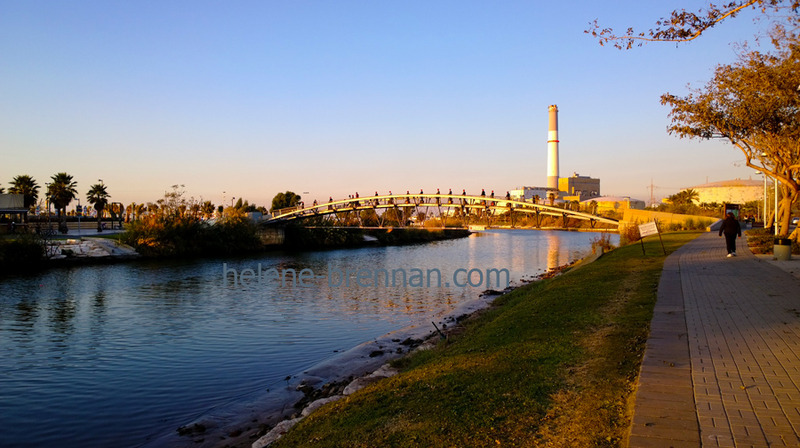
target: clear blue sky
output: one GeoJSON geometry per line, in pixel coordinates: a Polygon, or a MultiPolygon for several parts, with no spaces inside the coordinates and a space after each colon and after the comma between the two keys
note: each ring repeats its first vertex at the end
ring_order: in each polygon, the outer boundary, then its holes
{"type": "Polygon", "coordinates": [[[156,201],[174,184],[184,184],[188,195],[218,203],[236,196],[267,206],[278,191],[309,192],[307,200],[380,192],[494,189],[502,193],[516,185],[545,185],[548,104],[559,105],[561,177],[576,173],[600,178],[602,193],[649,199],[648,185],[654,180],[656,199],[700,183],[753,176],[737,149],[721,143],[681,140],[666,133],[668,109],[658,102],[662,92],[684,93],[688,82],[699,87],[709,79],[716,64],[735,60],[734,42],[752,38],[757,27],[747,13],[689,44],[650,44],[626,52],[603,46],[583,31],[593,19],[618,29],[634,26],[645,29],[675,8],[697,9],[703,1],[446,1],[69,1],[0,1],[0,181],[5,188],[14,175],[30,174],[43,186],[56,171],[73,174],[83,201],[90,185],[103,178],[113,199],[126,203],[156,201]]]}

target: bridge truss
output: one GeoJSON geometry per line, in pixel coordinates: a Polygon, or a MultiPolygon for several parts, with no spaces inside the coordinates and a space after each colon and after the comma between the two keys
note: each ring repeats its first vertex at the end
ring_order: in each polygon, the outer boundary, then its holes
{"type": "MultiPolygon", "coordinates": [[[[359,225],[363,225],[361,211],[375,211],[379,226],[383,227],[387,217],[387,211],[394,210],[394,217],[421,216],[428,217],[432,208],[438,213],[438,217],[460,217],[465,228],[470,216],[477,216],[480,220],[485,218],[487,227],[492,220],[508,212],[513,228],[515,213],[522,213],[534,216],[536,227],[540,227],[543,217],[548,216],[560,217],[566,229],[569,219],[577,219],[589,221],[592,228],[598,223],[614,226],[620,225],[617,220],[557,207],[482,195],[478,196],[445,194],[396,194],[334,200],[320,204],[315,204],[309,207],[301,206],[278,210],[265,224],[285,223],[290,221],[331,216],[343,225],[343,216],[355,215],[359,225]]],[[[408,221],[402,217],[401,226],[408,221]]]]}

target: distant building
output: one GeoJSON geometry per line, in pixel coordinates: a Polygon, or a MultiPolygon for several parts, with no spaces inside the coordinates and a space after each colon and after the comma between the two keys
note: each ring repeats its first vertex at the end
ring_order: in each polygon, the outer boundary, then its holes
{"type": "Polygon", "coordinates": [[[742,204],[752,201],[762,201],[764,197],[764,185],[763,181],[755,180],[746,180],[737,179],[710,183],[690,187],[698,193],[697,203],[729,203],[742,204]]]}
{"type": "Polygon", "coordinates": [[[603,197],[597,197],[581,201],[581,205],[586,206],[590,205],[592,201],[597,202],[597,212],[609,211],[622,212],[627,209],[634,209],[643,210],[645,207],[645,202],[641,200],[624,197],[605,196],[603,197]]]}
{"type": "Polygon", "coordinates": [[[11,224],[12,223],[21,223],[26,221],[28,210],[24,206],[24,195],[20,194],[0,194],[0,222],[11,224]]]}
{"type": "Polygon", "coordinates": [[[509,192],[512,200],[528,202],[535,202],[536,198],[538,198],[538,203],[546,203],[551,193],[555,194],[555,199],[559,199],[561,195],[560,192],[544,187],[539,187],[519,186],[509,192]]]}
{"type": "Polygon", "coordinates": [[[592,178],[588,176],[581,176],[577,173],[573,173],[572,177],[562,178],[558,179],[559,190],[572,200],[576,200],[581,201],[600,196],[600,179],[592,178]]]}

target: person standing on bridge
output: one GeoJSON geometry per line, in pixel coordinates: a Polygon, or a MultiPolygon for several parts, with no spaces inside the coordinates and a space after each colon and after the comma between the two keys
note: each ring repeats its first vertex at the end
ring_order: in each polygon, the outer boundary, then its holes
{"type": "Polygon", "coordinates": [[[725,219],[723,221],[719,231],[719,236],[725,235],[727,253],[727,257],[736,257],[736,238],[741,236],[741,227],[738,221],[735,217],[732,212],[728,212],[725,219]]]}

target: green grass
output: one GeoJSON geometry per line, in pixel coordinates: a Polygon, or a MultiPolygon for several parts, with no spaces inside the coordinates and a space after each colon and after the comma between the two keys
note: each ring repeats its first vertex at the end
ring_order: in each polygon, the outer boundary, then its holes
{"type": "MultiPolygon", "coordinates": [[[[465,328],[431,350],[419,352],[398,362],[404,372],[323,408],[305,419],[273,446],[280,447],[359,447],[582,446],[618,446],[623,443],[630,420],[630,404],[649,327],[664,256],[657,238],[648,238],[645,257],[638,243],[615,250],[592,263],[553,279],[530,284],[498,299],[495,306],[465,324],[465,328]]],[[[669,253],[700,233],[676,233],[662,236],[669,253]]]]}

